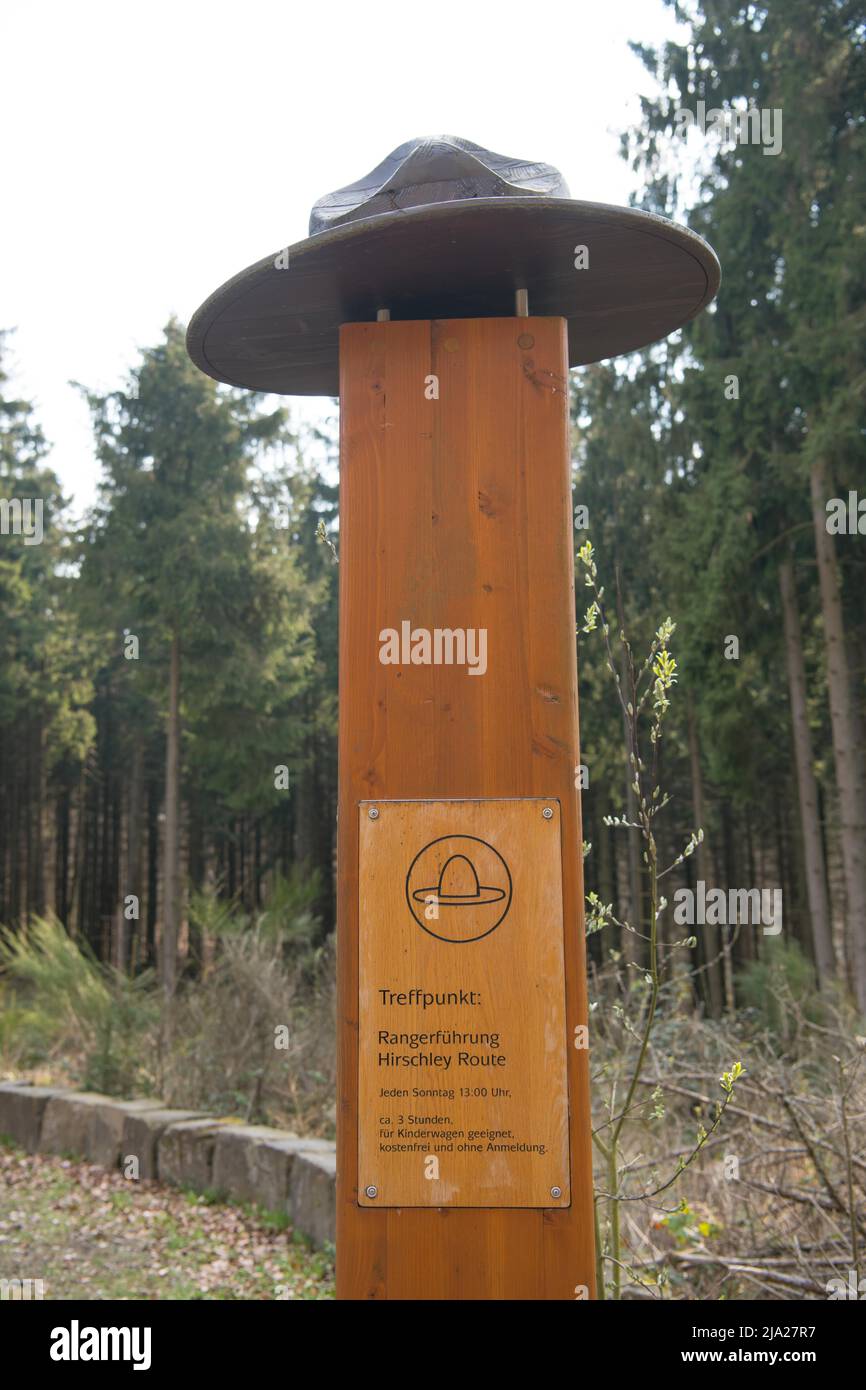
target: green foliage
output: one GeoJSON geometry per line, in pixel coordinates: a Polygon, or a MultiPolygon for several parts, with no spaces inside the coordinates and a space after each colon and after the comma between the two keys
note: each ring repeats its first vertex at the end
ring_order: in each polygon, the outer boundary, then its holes
{"type": "MultiPolygon", "coordinates": [[[[619,633],[619,663],[611,642],[610,627],[593,544],[587,539],[577,552],[585,586],[593,592],[593,602],[583,632],[592,632],[600,625],[606,662],[622,714],[634,810],[628,816],[606,815],[604,824],[639,836],[649,889],[646,920],[641,916],[639,903],[630,922],[619,921],[592,889],[586,896],[589,935],[597,932],[608,922],[643,939],[649,947],[640,987],[637,974],[626,982],[626,1005],[617,1003],[611,1011],[613,1028],[619,1028],[623,1055],[609,1080],[608,1118],[593,1130],[593,1140],[605,1163],[606,1181],[595,1197],[597,1284],[600,1297],[622,1297],[623,1241],[620,1202],[637,1200],[649,1203],[672,1187],[688,1167],[694,1163],[717,1128],[743,1069],[739,1061],[719,1079],[725,1100],[718,1104],[709,1132],[701,1123],[690,1150],[680,1154],[672,1176],[628,1194],[628,1166],[622,1155],[624,1126],[646,1107],[638,1092],[654,1038],[654,1027],[662,996],[662,939],[659,924],[668,905],[659,890],[659,881],[689,857],[703,838],[702,830],[692,832],[682,852],[662,867],[659,852],[659,817],[671,800],[659,781],[659,757],[678,665],[669,647],[677,625],[668,617],[657,627],[644,662],[636,662],[633,648],[623,628],[619,633]]],[[[662,1117],[664,1092],[657,1086],[649,1100],[653,1119],[662,1117]]],[[[693,946],[694,937],[673,944],[673,949],[693,946]]]]}
{"type": "Polygon", "coordinates": [[[84,1086],[108,1094],[124,1096],[154,1094],[156,1080],[150,1070],[143,1041],[157,1029],[159,1018],[159,1002],[153,973],[149,970],[131,978],[116,971],[109,971],[111,995],[110,1006],[100,1020],[84,1071],[84,1086]]]}
{"type": "Polygon", "coordinates": [[[721,1233],[721,1228],[714,1222],[700,1219],[684,1199],[675,1212],[661,1219],[657,1224],[669,1230],[674,1237],[679,1247],[683,1248],[702,1240],[711,1239],[721,1233]]]}
{"type": "Polygon", "coordinates": [[[262,761],[263,748],[294,748],[295,737],[287,737],[291,699],[303,685],[313,657],[307,613],[308,600],[275,494],[261,486],[251,489],[249,475],[256,452],[287,438],[284,411],[262,412],[255,394],[222,391],[188,360],[181,326],[174,320],[166,328],[164,342],[145,353],[125,389],[103,397],[88,393],[104,476],[100,500],[84,538],[82,580],[87,609],[94,624],[105,625],[105,590],[111,590],[114,637],[105,643],[107,664],[121,671],[138,700],[164,705],[169,642],[176,635],[182,647],[184,720],[188,730],[190,760],[199,785],[217,791],[230,806],[259,805],[275,792],[262,761]],[[139,636],[142,660],[119,664],[121,627],[139,636]]]}
{"type": "MultiPolygon", "coordinates": [[[[689,756],[693,737],[716,881],[753,882],[757,858],[785,883],[787,928],[806,943],[812,931],[804,893],[777,563],[791,553],[796,567],[821,811],[829,834],[835,833],[835,796],[820,595],[816,580],[809,474],[816,457],[827,462],[834,492],[863,494],[866,465],[866,314],[866,238],[862,214],[866,184],[860,96],[866,76],[862,7],[844,0],[774,0],[753,8],[732,0],[707,0],[685,9],[671,2],[688,30],[679,41],[654,49],[634,45],[653,79],[640,124],[624,138],[624,151],[642,182],[636,201],[651,210],[684,219],[716,249],[724,272],[717,301],[679,334],[624,361],[581,369],[574,397],[575,501],[588,506],[594,540],[605,559],[613,620],[645,644],[650,613],[676,613],[679,674],[689,692],[688,719],[675,709],[668,727],[665,772],[683,825],[696,792],[689,756]],[[752,97],[760,108],[783,111],[782,153],[767,157],[760,145],[676,134],[675,108],[744,106],[752,97]],[[688,210],[683,195],[696,149],[699,195],[688,210]],[[737,660],[723,655],[730,634],[740,641],[737,660]],[[736,399],[725,387],[733,375],[739,383],[736,399]]],[[[598,851],[600,815],[622,796],[621,718],[608,697],[600,649],[582,643],[580,668],[583,756],[594,772],[583,810],[598,851]]],[[[862,545],[854,541],[837,547],[851,662],[862,718],[865,686],[862,545]]],[[[589,885],[605,903],[613,897],[614,875],[595,854],[588,866],[589,885]]],[[[583,628],[597,621],[590,607],[583,628]]]]}
{"type": "Polygon", "coordinates": [[[92,743],[94,723],[85,706],[93,694],[89,676],[89,653],[70,602],[74,579],[63,566],[71,557],[64,521],[67,507],[57,476],[44,462],[48,446],[27,402],[6,396],[7,376],[2,366],[6,335],[0,331],[0,498],[39,501],[42,506],[42,543],[27,545],[20,535],[0,533],[0,752],[5,732],[13,746],[39,725],[45,766],[49,771],[65,757],[83,758],[92,743]]]}
{"type": "Polygon", "coordinates": [[[0,967],[21,989],[27,1007],[20,1020],[35,1046],[47,1048],[60,1037],[67,1037],[74,1043],[85,1046],[91,1045],[111,1010],[111,991],[104,971],[87,945],[74,942],[60,923],[54,918],[36,918],[22,930],[0,929],[0,967]]]}
{"type": "Polygon", "coordinates": [[[256,1120],[287,1121],[306,1131],[329,1129],[334,1085],[333,947],[313,945],[319,925],[310,908],[318,886],[295,875],[277,884],[272,905],[253,922],[238,911],[228,912],[214,893],[196,895],[197,922],[212,944],[212,961],[200,980],[186,980],[173,1006],[169,1043],[163,994],[150,970],[131,978],[98,962],[86,941],[73,941],[56,919],[35,919],[26,930],[0,930],[0,1055],[7,1064],[30,1067],[62,1060],[74,1083],[109,1094],[163,1096],[168,1102],[256,1120]],[[276,1046],[277,1026],[287,1033],[288,1047],[276,1046]]]}
{"type": "Polygon", "coordinates": [[[28,1063],[46,1059],[59,1048],[78,1050],[84,1060],[82,1082],[89,1088],[115,1095],[146,1089],[143,1039],[157,1017],[156,1002],[152,996],[152,977],[146,973],[132,979],[98,962],[86,942],[74,942],[56,918],[34,918],[26,928],[16,931],[0,928],[0,968],[9,979],[5,986],[13,1000],[12,1026],[0,1032],[0,1044],[13,1049],[28,1063]]]}
{"type": "Polygon", "coordinates": [[[300,1128],[321,1128],[333,1096],[333,996],[330,952],[316,958],[304,948],[306,909],[299,911],[299,926],[285,917],[285,901],[280,925],[234,921],[216,940],[215,958],[200,981],[187,983],[179,997],[173,1022],[171,1047],[163,1059],[161,1089],[169,1103],[195,1106],[221,1114],[239,1115],[248,1120],[265,1120],[288,1114],[300,1128]],[[278,1045],[277,1030],[284,1032],[288,1046],[278,1045]]]}
{"type": "Polygon", "coordinates": [[[287,956],[297,961],[316,958],[321,925],[315,913],[315,904],[321,893],[321,878],[319,872],[297,864],[291,867],[287,875],[277,873],[269,887],[266,905],[251,917],[226,901],[214,883],[191,895],[189,909],[190,922],[201,931],[218,939],[229,939],[252,931],[284,948],[287,956]]]}
{"type": "Polygon", "coordinates": [[[764,959],[747,963],[738,974],[738,995],[744,1007],[753,1010],[759,1025],[778,1040],[780,1048],[787,1042],[792,1008],[805,1019],[819,1025],[826,1015],[826,1004],[816,990],[813,966],[797,943],[780,939],[772,943],[772,949],[764,959]]]}
{"type": "Polygon", "coordinates": [[[255,927],[262,935],[282,941],[295,957],[305,955],[312,947],[319,934],[319,924],[315,916],[314,907],[321,890],[319,871],[310,871],[303,865],[294,865],[288,875],[277,875],[272,885],[265,908],[257,915],[255,927]]]}
{"type": "Polygon", "coordinates": [[[188,913],[191,926],[206,936],[218,937],[224,934],[240,931],[244,928],[244,919],[232,902],[226,900],[214,883],[209,883],[203,889],[195,891],[189,896],[188,913]]]}

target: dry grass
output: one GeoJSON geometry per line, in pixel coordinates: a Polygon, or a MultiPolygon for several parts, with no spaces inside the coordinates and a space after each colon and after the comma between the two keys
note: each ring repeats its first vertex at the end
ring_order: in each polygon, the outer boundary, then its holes
{"type": "MultiPolygon", "coordinates": [[[[866,1276],[866,1049],[857,1018],[842,999],[815,996],[807,969],[787,950],[740,982],[740,995],[755,1004],[718,1024],[695,1016],[690,978],[682,974],[663,988],[644,1073],[621,1139],[624,1164],[617,1199],[620,1217],[622,1293],[627,1298],[826,1299],[830,1279],[866,1276]],[[746,1068],[716,1132],[712,1128],[722,1093],[718,1078],[738,1060],[746,1068]],[[695,1157],[700,1128],[711,1132],[695,1157]]],[[[11,998],[0,1033],[0,1067],[11,1073],[127,1094],[157,1094],[178,1105],[280,1125],[305,1133],[333,1136],[335,1115],[335,1015],[333,946],[313,950],[259,924],[216,939],[203,979],[184,982],[168,1019],[155,984],[112,982],[107,994],[81,975],[99,966],[70,959],[67,941],[58,940],[56,969],[49,958],[4,989],[11,998]],[[68,976],[76,981],[75,1007],[58,1008],[59,986],[68,976]],[[275,1047],[276,1029],[288,1032],[288,1048],[275,1047]]],[[[634,1059],[645,986],[640,974],[625,994],[620,973],[614,969],[593,975],[592,1054],[594,1125],[603,1136],[622,1105],[634,1059]]],[[[613,1271],[612,1202],[601,1161],[595,1174],[606,1283],[613,1271]]],[[[41,932],[41,951],[52,955],[51,933],[41,932]]]]}
{"type": "Polygon", "coordinates": [[[58,923],[44,922],[15,937],[0,984],[0,1073],[131,1097],[155,1095],[175,1105],[281,1125],[306,1134],[333,1135],[335,1090],[333,946],[312,949],[307,941],[295,942],[261,923],[227,932],[212,943],[203,977],[183,982],[169,1010],[156,981],[149,975],[130,981],[79,952],[58,923]]]}
{"type": "MultiPolygon", "coordinates": [[[[830,1279],[866,1273],[866,1042],[856,1034],[857,1021],[842,1002],[795,995],[782,974],[769,985],[763,1011],[746,1011],[722,1023],[709,1023],[671,1007],[658,1021],[634,1111],[623,1130],[626,1169],[619,1189],[624,1297],[695,1299],[826,1299],[830,1279]],[[672,1185],[658,1192],[694,1152],[701,1126],[710,1132],[723,1093],[717,1080],[737,1059],[746,1068],[719,1126],[672,1185]],[[784,1042],[765,1022],[781,1008],[786,1021],[784,1042]]],[[[599,1010],[614,1026],[597,1025],[593,1033],[594,1123],[603,1134],[624,1090],[635,1046],[623,1048],[623,1026],[610,1007],[599,1010]]],[[[600,1164],[597,1181],[601,1233],[609,1251],[610,1199],[600,1164]]]]}

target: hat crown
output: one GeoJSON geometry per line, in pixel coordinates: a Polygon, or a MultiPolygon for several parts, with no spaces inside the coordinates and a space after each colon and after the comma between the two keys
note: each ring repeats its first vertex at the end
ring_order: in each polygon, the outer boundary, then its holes
{"type": "Polygon", "coordinates": [[[480,892],[479,880],[474,865],[465,855],[457,854],[450,857],[443,866],[439,877],[438,894],[442,897],[477,897],[480,892]]]}
{"type": "Polygon", "coordinates": [[[440,135],[413,139],[399,146],[368,174],[349,185],[319,199],[313,206],[310,221],[310,235],[347,222],[419,206],[460,201],[473,198],[539,196],[568,198],[569,192],[561,173],[549,164],[505,157],[459,137],[440,135]]]}

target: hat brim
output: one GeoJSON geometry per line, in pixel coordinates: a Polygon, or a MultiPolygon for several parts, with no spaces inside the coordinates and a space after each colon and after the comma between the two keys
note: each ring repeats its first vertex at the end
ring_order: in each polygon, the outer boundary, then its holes
{"type": "Polygon", "coordinates": [[[415,890],[412,896],[416,901],[428,903],[433,900],[441,907],[476,905],[484,905],[501,901],[506,895],[504,890],[489,886],[482,886],[477,895],[456,895],[452,894],[440,895],[437,888],[431,888],[415,890]]]}
{"type": "Polygon", "coordinates": [[[696,234],[663,218],[637,210],[557,198],[524,196],[465,200],[396,211],[336,227],[288,248],[288,269],[277,268],[278,251],[236,275],[209,297],[193,315],[186,340],[191,358],[205,373],[227,384],[274,394],[338,395],[338,334],[341,323],[375,320],[378,308],[388,308],[392,321],[513,316],[515,289],[526,288],[532,316],[561,316],[568,320],[569,366],[577,366],[634,351],[669,335],[699,313],[713,299],[720,282],[720,267],[712,248],[696,234]],[[589,269],[575,269],[575,247],[588,246],[589,269]]]}

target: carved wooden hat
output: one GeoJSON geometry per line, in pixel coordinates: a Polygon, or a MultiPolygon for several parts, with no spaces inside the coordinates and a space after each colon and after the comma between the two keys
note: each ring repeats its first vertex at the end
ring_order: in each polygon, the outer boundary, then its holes
{"type": "Polygon", "coordinates": [[[635,350],[668,335],[700,312],[716,294],[721,274],[714,252],[698,235],[661,217],[632,209],[572,200],[560,172],[546,164],[503,157],[461,138],[440,136],[403,143],[366,177],[322,198],[313,206],[308,239],[270,254],[225,283],[194,313],[186,339],[191,358],[206,374],[229,384],[277,394],[336,395],[338,391],[338,329],[342,323],[374,320],[381,308],[400,320],[514,316],[516,290],[527,290],[529,314],[563,316],[568,320],[569,365],[576,366],[635,350]]]}

